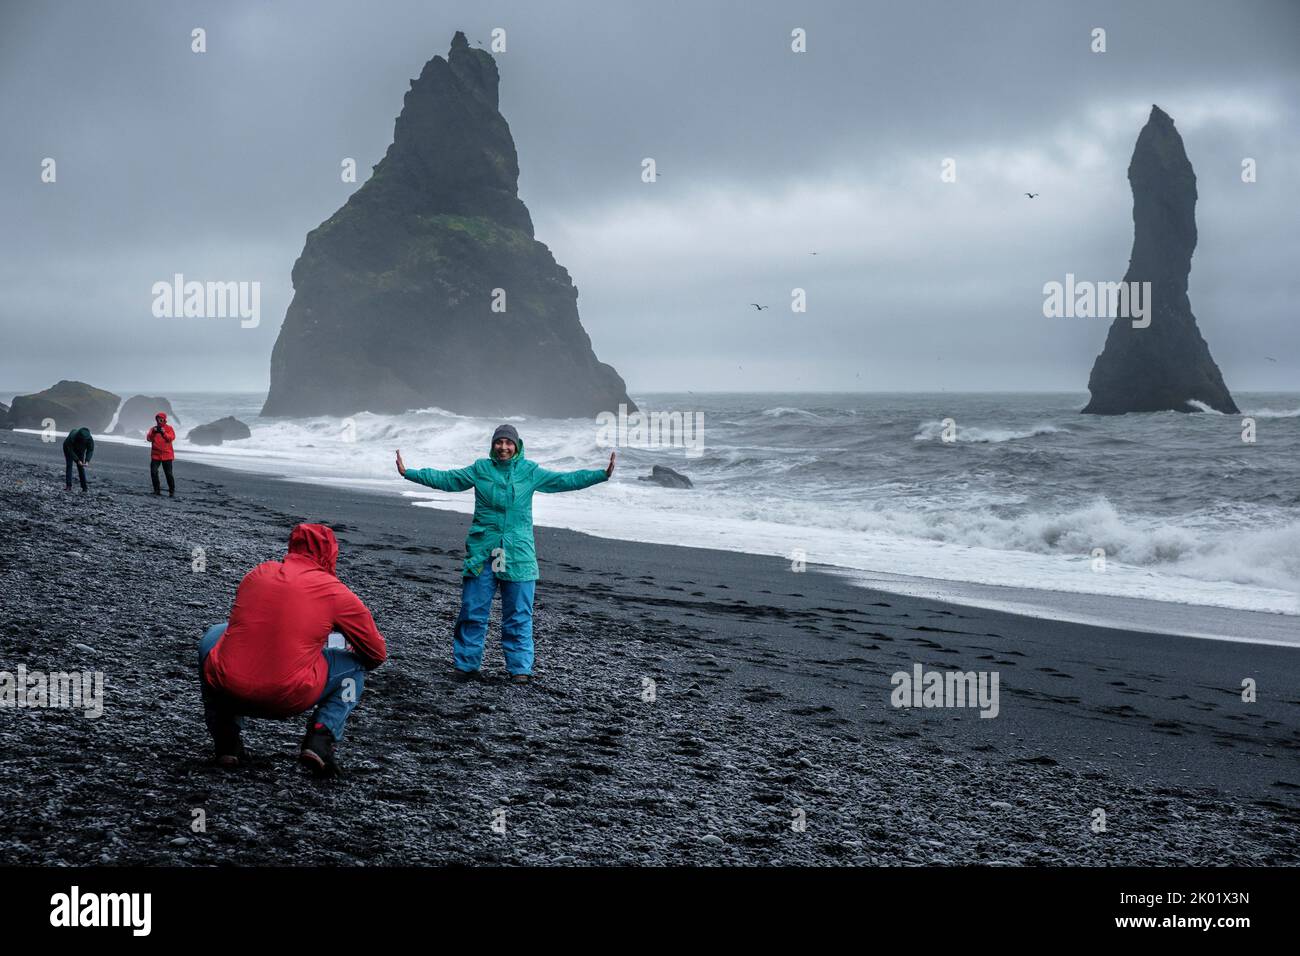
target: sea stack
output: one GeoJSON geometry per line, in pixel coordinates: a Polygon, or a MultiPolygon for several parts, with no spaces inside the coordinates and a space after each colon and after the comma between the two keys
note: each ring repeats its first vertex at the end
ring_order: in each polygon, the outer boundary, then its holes
{"type": "Polygon", "coordinates": [[[518,160],[510,129],[498,109],[498,68],[490,52],[470,47],[463,33],[456,32],[447,57],[434,56],[411,84],[396,122],[393,142],[367,182],[330,218],[311,232],[291,274],[295,292],[272,354],[269,393],[262,414],[273,416],[347,415],[359,411],[390,413],[433,406],[461,414],[584,417],[633,404],[616,369],[598,360],[577,313],[577,288],[546,246],[535,239],[530,214],[517,194],[518,160]]]}
{"type": "Polygon", "coordinates": [[[1164,411],[1194,412],[1193,399],[1222,413],[1237,414],[1238,410],[1198,328],[1187,293],[1192,254],[1198,241],[1195,220],[1196,178],[1172,119],[1155,105],[1139,137],[1127,172],[1133,194],[1134,243],[1125,282],[1151,282],[1149,327],[1134,329],[1131,317],[1115,317],[1088,381],[1091,399],[1082,412],[1097,414],[1164,411]]]}

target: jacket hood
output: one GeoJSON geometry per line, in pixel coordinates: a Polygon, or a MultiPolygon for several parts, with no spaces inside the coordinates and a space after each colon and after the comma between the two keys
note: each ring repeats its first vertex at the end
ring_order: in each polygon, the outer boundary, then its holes
{"type": "Polygon", "coordinates": [[[160,411],[155,414],[155,420],[161,420],[162,424],[166,424],[167,420],[167,413],[160,411]]]}
{"type": "Polygon", "coordinates": [[[304,523],[296,526],[291,533],[288,546],[288,553],[308,557],[329,574],[334,575],[339,551],[336,538],[332,530],[325,525],[304,523]]]}
{"type": "MultiPolygon", "coordinates": [[[[516,442],[516,452],[514,456],[511,460],[511,463],[524,460],[525,456],[524,451],[524,443],[521,437],[516,442]]],[[[492,443],[490,440],[487,457],[494,464],[501,464],[495,457],[492,450],[492,443]]]]}

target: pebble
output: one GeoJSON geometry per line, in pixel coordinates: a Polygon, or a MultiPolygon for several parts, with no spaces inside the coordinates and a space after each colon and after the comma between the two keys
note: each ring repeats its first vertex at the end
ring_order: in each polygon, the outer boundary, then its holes
{"type": "Polygon", "coordinates": [[[990,804],[990,808],[1001,810],[1012,810],[1013,806],[1011,803],[1003,801],[995,801],[990,804]]]}
{"type": "Polygon", "coordinates": [[[86,644],[78,642],[74,644],[74,648],[89,653],[95,653],[95,649],[92,647],[86,644]]]}
{"type": "Polygon", "coordinates": [[[186,845],[191,841],[185,837],[177,837],[169,841],[171,846],[184,846],[186,845]]]}
{"type": "Polygon", "coordinates": [[[719,836],[715,834],[709,834],[701,838],[701,842],[707,845],[714,846],[723,846],[725,841],[719,836]]]}

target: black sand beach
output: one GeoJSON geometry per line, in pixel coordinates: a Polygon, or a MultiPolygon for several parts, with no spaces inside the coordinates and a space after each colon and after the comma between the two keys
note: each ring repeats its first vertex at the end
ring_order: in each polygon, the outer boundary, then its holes
{"type": "MultiPolygon", "coordinates": [[[[457,685],[449,678],[450,632],[458,607],[458,567],[467,516],[413,507],[398,496],[348,491],[177,462],[180,498],[150,496],[146,452],[101,441],[92,464],[90,494],[64,493],[61,451],[30,434],[0,433],[0,670],[103,670],[106,710],[98,720],[61,710],[0,709],[0,799],[7,810],[0,848],[10,864],[1137,864],[1296,864],[1300,858],[1300,654],[1295,649],[1137,633],[1045,621],[868,591],[813,569],[798,575],[777,558],[604,540],[557,529],[538,529],[537,682],[521,689],[504,682],[494,617],[484,684],[457,685]],[[310,780],[295,762],[300,722],[253,721],[245,739],[256,760],[236,773],[213,769],[196,686],[195,649],[203,628],[226,617],[238,580],[257,562],[282,556],[290,527],[302,519],[330,524],[341,539],[339,576],[368,603],[389,643],[391,660],[373,675],[339,752],[346,776],[328,785],[310,780]],[[964,709],[893,709],[889,675],[919,663],[930,669],[999,672],[1000,712],[993,720],[964,709]],[[1255,678],[1259,700],[1242,702],[1241,680],[1255,678]],[[206,550],[206,571],[192,571],[193,548],[206,550]],[[206,833],[190,829],[196,808],[205,811],[206,833]],[[1094,808],[1105,810],[1106,832],[1093,832],[1094,808]],[[504,807],[506,833],[493,832],[494,813],[504,807]],[[642,699],[646,679],[654,681],[655,701],[642,699]]],[[[599,487],[583,493],[599,508],[599,487]]]]}

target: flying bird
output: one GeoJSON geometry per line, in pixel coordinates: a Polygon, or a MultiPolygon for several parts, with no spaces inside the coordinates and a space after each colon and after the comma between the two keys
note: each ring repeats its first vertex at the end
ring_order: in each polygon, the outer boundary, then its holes
{"type": "Polygon", "coordinates": [[[1040,194],[1036,193],[1026,192],[1024,195],[1031,199],[1035,198],[1040,194]]]}
{"type": "Polygon", "coordinates": [[[755,309],[761,311],[768,308],[770,307],[764,305],[760,305],[756,303],[750,303],[755,309]]]}
{"type": "Polygon", "coordinates": [[[1275,358],[1266,356],[1265,358],[1269,361],[1276,363],[1277,361],[1275,358]]]}

